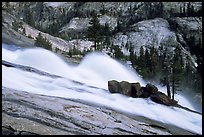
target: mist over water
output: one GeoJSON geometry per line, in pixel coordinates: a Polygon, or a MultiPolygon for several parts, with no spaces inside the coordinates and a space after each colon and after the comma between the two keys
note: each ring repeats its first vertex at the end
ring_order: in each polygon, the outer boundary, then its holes
{"type": "MultiPolygon", "coordinates": [[[[139,82],[143,87],[147,83],[131,68],[113,59],[107,55],[99,52],[94,52],[89,54],[84,57],[80,64],[76,66],[68,64],[58,56],[56,54],[44,49],[39,48],[10,50],[2,48],[2,59],[14,63],[33,67],[40,70],[53,74],[61,76],[63,78],[53,78],[13,68],[9,68],[2,65],[2,84],[6,87],[29,92],[40,94],[83,100],[91,103],[101,105],[125,112],[126,113],[130,113],[135,115],[147,117],[154,120],[178,126],[196,133],[202,134],[202,115],[197,114],[180,109],[179,108],[169,107],[159,104],[153,102],[149,99],[137,98],[133,98],[118,94],[110,94],[108,90],[108,80],[112,80],[134,82],[139,82]]],[[[174,97],[182,105],[191,109],[194,109],[191,103],[184,97],[178,94],[174,97]]],[[[157,85],[160,91],[166,93],[166,89],[157,85]]]]}

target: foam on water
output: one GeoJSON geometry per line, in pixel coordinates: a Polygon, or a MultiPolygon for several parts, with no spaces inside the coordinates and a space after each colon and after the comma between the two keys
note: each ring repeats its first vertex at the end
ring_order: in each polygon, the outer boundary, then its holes
{"type": "MultiPolygon", "coordinates": [[[[52,78],[34,73],[28,72],[14,68],[6,67],[2,65],[2,84],[6,87],[30,92],[40,94],[83,100],[95,104],[101,105],[125,112],[140,116],[144,116],[157,121],[174,125],[202,135],[202,115],[196,114],[179,108],[169,107],[152,102],[150,99],[137,98],[133,98],[118,94],[110,94],[107,89],[108,89],[107,85],[108,81],[114,79],[120,81],[125,80],[131,82],[140,82],[143,87],[146,83],[135,71],[110,57],[101,53],[92,53],[86,56],[78,66],[73,66],[66,63],[59,57],[55,54],[46,50],[38,48],[12,51],[2,48],[3,59],[14,63],[35,67],[37,69],[45,71],[54,74],[62,76],[64,78],[52,78]]],[[[178,93],[174,98],[180,102],[178,103],[189,108],[194,108],[189,101],[178,93]]],[[[165,92],[165,88],[157,86],[161,92],[165,92]]]]}

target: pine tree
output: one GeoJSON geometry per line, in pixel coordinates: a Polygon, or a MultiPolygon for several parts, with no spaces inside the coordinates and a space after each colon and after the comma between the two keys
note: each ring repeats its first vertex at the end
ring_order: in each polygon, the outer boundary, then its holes
{"type": "Polygon", "coordinates": [[[181,83],[181,79],[183,75],[183,68],[182,68],[183,66],[181,62],[181,58],[182,58],[181,54],[181,50],[177,47],[176,47],[174,56],[173,57],[172,64],[171,68],[172,68],[171,76],[172,86],[172,98],[174,101],[174,95],[176,92],[174,91],[179,90],[180,90],[179,88],[181,83]]]}
{"type": "Polygon", "coordinates": [[[40,32],[36,38],[34,45],[38,47],[42,47],[42,44],[43,38],[41,33],[40,32]]]}
{"type": "Polygon", "coordinates": [[[96,13],[94,13],[92,18],[89,23],[90,24],[91,24],[90,28],[89,26],[87,32],[87,37],[94,41],[94,46],[95,50],[100,48],[98,46],[98,45],[101,40],[101,26],[99,22],[99,20],[96,13]]]}
{"type": "Polygon", "coordinates": [[[171,73],[170,61],[170,57],[168,54],[167,56],[163,56],[165,57],[164,60],[162,72],[163,72],[163,76],[165,76],[161,79],[160,83],[164,84],[162,85],[165,86],[167,87],[167,94],[169,98],[171,98],[170,83],[170,73],[171,75],[170,71],[171,73]]]}
{"type": "Polygon", "coordinates": [[[112,45],[114,52],[114,54],[115,58],[119,59],[123,59],[124,57],[123,53],[122,52],[118,45],[112,45]]]}
{"type": "Polygon", "coordinates": [[[186,58],[186,61],[184,73],[184,81],[185,85],[189,86],[190,87],[194,86],[192,85],[193,73],[192,74],[193,70],[191,66],[191,65],[190,61],[191,63],[190,58],[188,55],[186,58]]]}
{"type": "Polygon", "coordinates": [[[138,63],[138,72],[145,78],[147,78],[149,75],[149,68],[147,66],[148,63],[146,63],[147,59],[147,56],[150,56],[148,55],[146,55],[150,53],[145,52],[147,53],[145,54],[144,55],[144,50],[143,46],[141,46],[140,51],[140,56],[139,56],[137,61],[138,63]]]}
{"type": "Polygon", "coordinates": [[[151,61],[152,67],[152,74],[156,74],[154,73],[159,72],[159,65],[161,65],[157,62],[159,62],[158,52],[153,46],[153,52],[150,52],[151,61]]]}
{"type": "Polygon", "coordinates": [[[18,23],[15,19],[12,23],[12,28],[16,31],[18,31],[19,27],[19,21],[18,23]]]}
{"type": "Polygon", "coordinates": [[[183,75],[183,63],[181,51],[181,47],[180,49],[179,46],[177,46],[174,51],[173,59],[172,57],[171,59],[169,55],[166,56],[163,66],[163,73],[164,79],[161,80],[161,83],[165,86],[167,86],[167,93],[170,98],[171,98],[171,92],[170,87],[172,87],[172,100],[174,100],[174,96],[176,92],[176,90],[178,91],[181,84],[181,79],[183,75]]]}
{"type": "Polygon", "coordinates": [[[25,5],[24,12],[25,18],[24,16],[24,21],[29,25],[33,27],[35,27],[35,23],[33,15],[31,11],[28,6],[25,5]]]}
{"type": "Polygon", "coordinates": [[[145,65],[145,60],[144,49],[142,45],[140,48],[140,54],[138,58],[138,66],[140,69],[144,67],[145,65]]]}
{"type": "Polygon", "coordinates": [[[114,34],[115,34],[122,31],[122,23],[121,25],[119,18],[117,21],[117,25],[114,30],[114,34]]]}
{"type": "Polygon", "coordinates": [[[108,23],[105,23],[105,26],[103,28],[105,29],[102,29],[101,35],[102,33],[105,38],[105,42],[104,40],[105,44],[110,45],[110,41],[111,33],[110,28],[108,23]]]}
{"type": "Polygon", "coordinates": [[[130,51],[129,60],[131,61],[133,68],[137,63],[137,57],[135,52],[134,54],[134,50],[132,46],[130,46],[129,53],[130,51]]]}
{"type": "Polygon", "coordinates": [[[150,76],[151,78],[150,74],[152,67],[150,56],[150,54],[147,48],[145,50],[145,66],[144,67],[146,71],[145,74],[147,73],[149,78],[150,76]]]}
{"type": "Polygon", "coordinates": [[[40,47],[50,50],[52,50],[52,45],[50,41],[46,38],[43,38],[41,33],[40,32],[36,38],[34,45],[38,47],[40,47]]]}

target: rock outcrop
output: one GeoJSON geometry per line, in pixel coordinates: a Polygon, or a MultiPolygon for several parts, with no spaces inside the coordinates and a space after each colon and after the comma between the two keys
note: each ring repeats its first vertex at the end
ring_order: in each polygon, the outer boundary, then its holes
{"type": "Polygon", "coordinates": [[[151,100],[157,103],[163,104],[168,106],[172,106],[177,104],[177,101],[170,99],[168,96],[161,92],[156,92],[158,93],[151,94],[150,99],[151,97],[151,100]]]}
{"type": "Polygon", "coordinates": [[[144,94],[143,93],[141,89],[141,86],[139,82],[135,83],[130,84],[132,85],[133,95],[132,96],[140,97],[144,94]]]}
{"type": "Polygon", "coordinates": [[[108,81],[108,88],[111,93],[116,93],[121,92],[121,87],[118,81],[114,80],[110,81],[108,81]]]}
{"type": "Polygon", "coordinates": [[[121,93],[121,94],[135,98],[139,98],[138,97],[142,98],[146,98],[150,97],[151,100],[157,103],[163,104],[168,106],[172,106],[177,104],[177,101],[173,100],[163,93],[157,90],[159,89],[156,86],[149,83],[144,87],[141,87],[141,86],[139,82],[135,83],[130,83],[126,81],[119,82],[115,80],[111,80],[113,81],[108,81],[108,88],[111,93],[121,93]]]}
{"type": "Polygon", "coordinates": [[[158,88],[155,86],[149,83],[146,85],[146,87],[147,91],[151,94],[154,94],[158,92],[158,88]]]}
{"type": "Polygon", "coordinates": [[[130,115],[100,106],[95,105],[85,102],[78,100],[55,97],[36,94],[31,93],[2,87],[2,134],[5,135],[71,135],[169,135],[173,134],[182,135],[193,135],[195,134],[183,129],[170,125],[165,124],[154,121],[147,118],[139,117],[130,115]]]}
{"type": "Polygon", "coordinates": [[[2,125],[2,135],[40,135],[32,132],[24,131],[18,131],[14,129],[10,126],[4,125],[2,125]]]}

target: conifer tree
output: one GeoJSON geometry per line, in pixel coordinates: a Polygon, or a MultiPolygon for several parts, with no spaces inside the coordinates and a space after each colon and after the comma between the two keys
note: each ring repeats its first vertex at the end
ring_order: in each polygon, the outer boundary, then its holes
{"type": "Polygon", "coordinates": [[[158,61],[159,63],[158,57],[158,53],[156,49],[155,50],[154,46],[150,48],[150,52],[151,66],[151,74],[154,75],[157,73],[155,72],[159,69],[159,65],[158,67],[159,64],[158,61]]]}
{"type": "Polygon", "coordinates": [[[145,74],[147,73],[149,76],[147,77],[150,77],[150,74],[152,67],[150,56],[150,54],[147,48],[145,50],[145,60],[144,58],[145,62],[145,66],[144,67],[146,71],[145,74]]]}
{"type": "Polygon", "coordinates": [[[43,38],[41,33],[40,32],[36,38],[34,45],[38,47],[40,47],[50,50],[52,50],[52,45],[48,39],[47,38],[43,38]]]}
{"type": "Polygon", "coordinates": [[[101,35],[102,33],[105,38],[105,44],[110,45],[110,41],[111,33],[110,28],[108,23],[105,23],[105,26],[103,28],[105,29],[101,30],[101,32],[102,30],[101,35]]]}
{"type": "Polygon", "coordinates": [[[175,50],[175,53],[172,60],[172,64],[171,68],[172,70],[171,74],[172,88],[172,98],[174,101],[174,95],[176,92],[174,91],[179,90],[180,90],[179,88],[181,83],[181,79],[183,75],[183,66],[181,62],[182,59],[180,58],[182,58],[181,53],[181,49],[177,46],[175,50]]]}
{"type": "Polygon", "coordinates": [[[99,22],[99,20],[96,13],[93,13],[93,16],[89,23],[90,24],[91,24],[90,28],[89,26],[87,32],[87,37],[94,41],[94,46],[95,50],[100,48],[98,46],[98,45],[101,40],[101,26],[99,22]]]}
{"type": "Polygon", "coordinates": [[[33,27],[35,27],[35,22],[32,12],[31,14],[31,10],[28,8],[29,7],[25,5],[24,12],[25,18],[24,16],[24,21],[29,25],[33,27]]]}
{"type": "Polygon", "coordinates": [[[131,61],[133,68],[137,63],[137,57],[135,52],[134,51],[133,47],[131,45],[129,51],[130,52],[129,59],[131,61]]]}
{"type": "Polygon", "coordinates": [[[144,67],[145,65],[145,60],[144,49],[142,45],[140,48],[140,54],[138,58],[138,65],[140,69],[144,67]]]}

